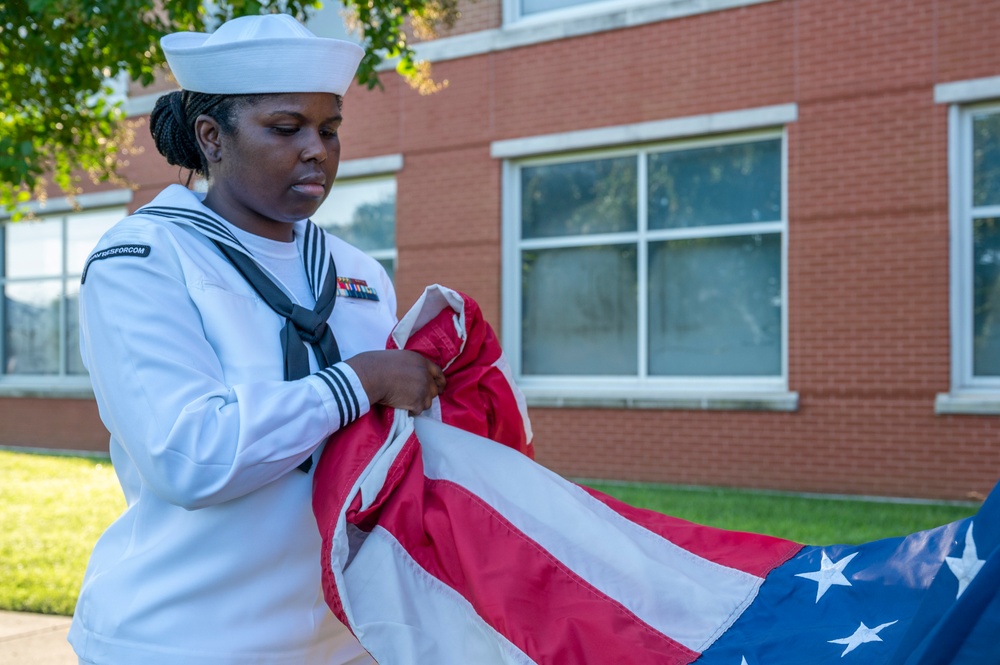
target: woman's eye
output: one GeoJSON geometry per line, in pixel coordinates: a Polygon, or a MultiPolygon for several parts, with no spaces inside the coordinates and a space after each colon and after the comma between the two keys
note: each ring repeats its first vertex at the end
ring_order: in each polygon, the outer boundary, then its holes
{"type": "Polygon", "coordinates": [[[337,131],[335,130],[322,130],[321,133],[322,136],[328,138],[332,138],[337,136],[337,131]]]}
{"type": "Polygon", "coordinates": [[[298,127],[286,126],[276,126],[271,128],[275,132],[282,135],[292,135],[298,131],[298,127]]]}

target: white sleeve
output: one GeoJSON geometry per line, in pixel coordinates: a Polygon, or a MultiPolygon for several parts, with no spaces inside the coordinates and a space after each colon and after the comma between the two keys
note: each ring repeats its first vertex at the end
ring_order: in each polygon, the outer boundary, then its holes
{"type": "MultiPolygon", "coordinates": [[[[243,496],[294,470],[330,434],[369,410],[368,399],[356,374],[343,362],[296,381],[265,380],[227,386],[221,361],[203,331],[199,310],[190,296],[174,246],[160,234],[147,256],[109,255],[108,260],[89,261],[80,295],[81,348],[89,370],[103,420],[113,437],[123,446],[145,484],[162,499],[192,510],[243,496]]],[[[107,235],[99,249],[151,245],[152,238],[143,232],[127,229],[107,235]]]]}

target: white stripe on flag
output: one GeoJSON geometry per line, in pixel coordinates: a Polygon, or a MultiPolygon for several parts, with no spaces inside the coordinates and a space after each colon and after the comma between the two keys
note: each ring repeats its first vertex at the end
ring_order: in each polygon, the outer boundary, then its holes
{"type": "Polygon", "coordinates": [[[355,558],[345,572],[346,585],[340,588],[350,590],[351,617],[355,634],[378,662],[395,665],[461,664],[476,665],[535,665],[532,660],[486,623],[459,593],[427,572],[412,560],[397,540],[383,528],[377,526],[364,540],[365,555],[355,558]],[[382,565],[388,560],[408,565],[382,565]]]}
{"type": "Polygon", "coordinates": [[[488,440],[420,416],[415,421],[427,478],[453,481],[480,497],[508,520],[598,590],[625,606],[643,621],[685,647],[701,653],[721,635],[753,600],[763,579],[707,560],[679,547],[613,511],[576,486],[515,451],[488,440]]]}

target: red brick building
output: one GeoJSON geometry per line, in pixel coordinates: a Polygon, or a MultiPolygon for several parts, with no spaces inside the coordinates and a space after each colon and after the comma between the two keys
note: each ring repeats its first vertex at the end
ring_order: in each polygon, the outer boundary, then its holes
{"type": "MultiPolygon", "coordinates": [[[[465,6],[455,30],[420,47],[445,90],[423,97],[387,71],[383,90],[351,89],[345,104],[342,171],[323,217],[394,268],[401,310],[428,284],[438,282],[473,295],[498,331],[529,402],[539,462],[569,476],[816,492],[963,499],[985,493],[1000,476],[1000,329],[1000,198],[1000,0],[482,0],[465,6]]],[[[43,210],[50,234],[6,226],[5,371],[0,377],[0,445],[102,449],[106,439],[74,347],[73,281],[90,228],[54,204],[43,210]],[[59,246],[66,257],[61,270],[11,258],[59,246]],[[15,304],[49,305],[49,323],[24,323],[15,304]]],[[[180,174],[163,164],[141,127],[144,149],[124,172],[139,188],[81,196],[85,210],[110,218],[144,203],[180,174]]],[[[155,92],[135,90],[129,102],[137,118],[148,112],[155,92]]]]}

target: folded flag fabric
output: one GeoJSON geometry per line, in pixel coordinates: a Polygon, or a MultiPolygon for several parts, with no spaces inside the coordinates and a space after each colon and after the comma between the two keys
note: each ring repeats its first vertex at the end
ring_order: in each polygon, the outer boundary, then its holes
{"type": "Polygon", "coordinates": [[[998,500],[992,495],[976,516],[921,533],[854,546],[808,546],[764,535],[716,529],[633,507],[559,477],[532,460],[532,435],[523,398],[515,386],[496,338],[471,298],[437,285],[429,288],[393,332],[387,346],[417,350],[444,367],[449,383],[428,416],[412,417],[404,411],[377,408],[330,439],[316,468],[313,506],[323,538],[323,583],[326,602],[380,664],[688,664],[764,665],[816,663],[958,664],[999,663],[996,541],[1000,527],[998,500]]]}

